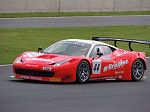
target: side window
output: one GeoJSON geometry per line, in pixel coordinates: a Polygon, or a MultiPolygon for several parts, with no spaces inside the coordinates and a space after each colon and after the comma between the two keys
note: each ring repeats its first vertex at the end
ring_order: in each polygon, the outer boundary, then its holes
{"type": "Polygon", "coordinates": [[[107,46],[101,46],[103,55],[107,55],[113,52],[112,51],[112,50],[107,46]]]}
{"type": "Polygon", "coordinates": [[[102,52],[101,47],[103,46],[100,45],[98,45],[94,47],[90,55],[90,57],[98,57],[97,52],[97,48],[99,48],[100,52],[102,52]]]}

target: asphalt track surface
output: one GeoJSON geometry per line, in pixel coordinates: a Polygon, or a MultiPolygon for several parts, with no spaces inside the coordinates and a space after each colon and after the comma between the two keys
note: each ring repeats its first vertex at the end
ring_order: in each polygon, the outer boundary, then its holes
{"type": "Polygon", "coordinates": [[[52,17],[30,18],[1,18],[0,21],[0,28],[37,28],[54,27],[75,27],[92,26],[110,26],[127,25],[150,25],[150,15],[140,15],[136,16],[93,16],[87,17],[89,16],[83,17],[52,17]]]}
{"type": "Polygon", "coordinates": [[[0,112],[149,112],[150,110],[150,75],[149,77],[150,71],[150,57],[147,61],[148,69],[145,74],[145,78],[139,82],[125,81],[93,81],[86,84],[66,83],[55,83],[47,82],[31,81],[16,79],[9,78],[10,75],[13,75],[12,67],[11,65],[7,66],[0,66],[0,112]]]}

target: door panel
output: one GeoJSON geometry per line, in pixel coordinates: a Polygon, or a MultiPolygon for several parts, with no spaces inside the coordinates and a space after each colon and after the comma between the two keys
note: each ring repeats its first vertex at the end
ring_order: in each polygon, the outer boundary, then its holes
{"type": "Polygon", "coordinates": [[[95,58],[92,60],[93,64],[92,71],[92,77],[103,76],[107,76],[114,75],[114,71],[112,67],[113,65],[114,67],[114,62],[115,64],[117,60],[116,60],[112,54],[108,54],[110,55],[101,56],[100,58],[95,58]]]}

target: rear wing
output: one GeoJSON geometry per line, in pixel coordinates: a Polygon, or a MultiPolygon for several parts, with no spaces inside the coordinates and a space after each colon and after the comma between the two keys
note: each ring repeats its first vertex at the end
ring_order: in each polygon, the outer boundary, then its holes
{"type": "Polygon", "coordinates": [[[149,45],[150,48],[150,41],[137,40],[127,39],[116,38],[106,37],[92,37],[92,40],[98,41],[102,40],[103,41],[114,41],[114,46],[117,47],[117,41],[128,42],[129,42],[129,48],[132,52],[133,50],[131,46],[131,43],[134,43],[145,44],[149,45]]]}

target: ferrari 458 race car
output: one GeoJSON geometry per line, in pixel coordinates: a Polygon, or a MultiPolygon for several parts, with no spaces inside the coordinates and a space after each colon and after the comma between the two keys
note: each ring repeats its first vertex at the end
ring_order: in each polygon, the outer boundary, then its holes
{"type": "Polygon", "coordinates": [[[90,80],[130,80],[137,81],[141,80],[143,76],[146,69],[145,54],[144,52],[135,52],[131,50],[133,50],[131,47],[131,42],[139,43],[144,44],[150,44],[150,42],[148,41],[131,40],[123,39],[112,38],[98,37],[93,37],[92,40],[87,40],[73,39],[63,40],[55,43],[47,48],[41,52],[39,52],[43,48],[39,48],[38,47],[38,52],[29,52],[25,52],[18,57],[16,59],[13,64],[13,69],[15,78],[34,80],[46,81],[57,82],[71,82],[76,81],[79,83],[85,83],[89,81],[90,80]],[[129,51],[117,48],[116,45],[117,41],[122,41],[129,42],[129,47],[131,51],[129,51]],[[103,42],[98,41],[101,40],[110,40],[115,42],[115,46],[110,45],[103,42]]]}

